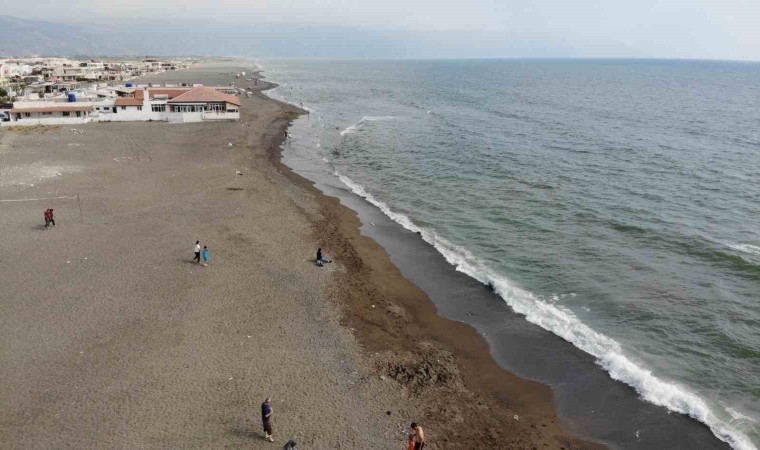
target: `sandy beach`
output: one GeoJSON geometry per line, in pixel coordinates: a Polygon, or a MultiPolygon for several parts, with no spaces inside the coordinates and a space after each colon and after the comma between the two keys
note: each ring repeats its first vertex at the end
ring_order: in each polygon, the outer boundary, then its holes
{"type": "MultiPolygon", "coordinates": [[[[280,147],[287,126],[301,111],[258,94],[242,101],[240,122],[171,125],[163,123],[96,123],[73,127],[0,129],[0,409],[0,448],[280,448],[291,437],[304,449],[405,448],[409,424],[413,419],[425,427],[429,448],[577,449],[602,447],[566,433],[557,419],[550,388],[505,372],[491,359],[486,342],[469,326],[439,317],[424,293],[402,276],[378,244],[360,234],[358,217],[334,198],[326,197],[280,162],[280,147]],[[268,396],[273,397],[275,444],[263,440],[259,405],[268,396]],[[208,246],[211,262],[206,268],[192,262],[194,241],[208,246]],[[43,210],[55,208],[57,227],[43,230],[43,210]],[[335,263],[317,267],[313,262],[317,246],[335,263]]],[[[150,81],[251,85],[233,74],[253,67],[239,60],[200,64],[186,71],[156,75],[150,81]]]]}

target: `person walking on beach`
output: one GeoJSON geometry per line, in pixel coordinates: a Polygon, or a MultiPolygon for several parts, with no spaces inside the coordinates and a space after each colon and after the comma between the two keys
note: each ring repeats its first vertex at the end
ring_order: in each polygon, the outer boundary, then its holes
{"type": "Polygon", "coordinates": [[[196,261],[196,263],[200,263],[201,251],[200,241],[196,241],[194,252],[195,256],[194,257],[194,261],[196,261]]]}
{"type": "Polygon", "coordinates": [[[203,249],[202,253],[203,261],[202,265],[205,267],[207,267],[209,260],[209,255],[208,251],[207,246],[204,246],[203,249]]]}
{"type": "Polygon", "coordinates": [[[332,261],[324,259],[322,253],[322,249],[318,247],[316,259],[315,261],[318,266],[323,266],[323,264],[327,263],[331,263],[332,261]]]}
{"type": "Polygon", "coordinates": [[[414,433],[410,437],[410,438],[414,445],[414,450],[422,450],[425,445],[425,440],[424,431],[421,426],[419,426],[416,422],[412,422],[410,426],[414,433]]]}
{"type": "Polygon", "coordinates": [[[273,411],[271,405],[271,398],[268,397],[261,406],[262,417],[263,427],[265,435],[265,440],[270,442],[274,442],[272,427],[272,419],[273,411]]]}
{"type": "Polygon", "coordinates": [[[50,228],[48,227],[52,224],[53,227],[57,226],[56,225],[54,219],[54,210],[52,209],[47,209],[44,215],[45,217],[45,228],[50,228]]]}

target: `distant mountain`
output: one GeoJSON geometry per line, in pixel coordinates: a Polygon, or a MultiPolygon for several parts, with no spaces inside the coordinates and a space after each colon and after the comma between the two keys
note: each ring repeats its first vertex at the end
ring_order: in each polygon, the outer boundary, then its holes
{"type": "Polygon", "coordinates": [[[409,39],[402,35],[342,27],[325,27],[295,24],[287,26],[279,24],[211,24],[207,21],[187,20],[180,23],[153,19],[117,19],[65,24],[32,20],[0,15],[0,57],[44,56],[125,56],[148,55],[200,56],[207,55],[223,56],[236,55],[280,56],[330,56],[337,57],[389,55],[407,56],[404,51],[409,45],[409,39]],[[210,32],[196,32],[194,30],[218,30],[210,32]]]}
{"type": "Polygon", "coordinates": [[[88,56],[93,58],[107,56],[201,56],[310,57],[347,58],[355,57],[406,58],[493,57],[497,55],[529,56],[573,55],[576,51],[557,42],[519,36],[474,34],[467,32],[414,32],[379,28],[373,29],[334,25],[321,25],[301,23],[249,22],[232,23],[198,19],[168,20],[164,18],[93,18],[83,17],[82,22],[55,23],[0,15],[0,56],[88,56]]]}
{"type": "Polygon", "coordinates": [[[86,31],[81,27],[42,21],[24,19],[0,15],[0,57],[17,57],[37,55],[46,56],[68,56],[76,54],[90,55],[121,54],[128,52],[125,48],[116,44],[106,36],[86,31]]]}

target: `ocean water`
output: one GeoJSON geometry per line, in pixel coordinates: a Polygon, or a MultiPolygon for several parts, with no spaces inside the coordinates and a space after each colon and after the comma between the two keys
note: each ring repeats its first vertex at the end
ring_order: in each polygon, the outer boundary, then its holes
{"type": "Polygon", "coordinates": [[[281,84],[271,96],[309,108],[291,144],[314,160],[315,170],[327,171],[404,227],[417,232],[459,270],[489,286],[517,313],[593,356],[610,377],[632,386],[644,400],[690,416],[709,426],[715,435],[739,450],[760,447],[760,64],[733,62],[598,60],[324,61],[320,60],[269,60],[261,62],[267,77],[281,84]]]}

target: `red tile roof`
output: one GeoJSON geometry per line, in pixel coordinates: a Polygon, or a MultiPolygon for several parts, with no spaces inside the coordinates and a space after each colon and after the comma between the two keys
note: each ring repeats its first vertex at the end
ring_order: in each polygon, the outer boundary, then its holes
{"type": "Polygon", "coordinates": [[[130,98],[126,97],[128,98],[120,98],[116,99],[115,104],[115,106],[143,106],[144,101],[140,98],[130,98]]]}
{"type": "Polygon", "coordinates": [[[11,109],[11,113],[31,113],[54,112],[67,112],[88,111],[92,111],[92,106],[70,106],[53,106],[29,107],[15,108],[11,109]]]}
{"type": "Polygon", "coordinates": [[[176,104],[177,103],[202,103],[225,102],[240,106],[240,100],[237,96],[222,93],[212,88],[203,86],[199,86],[183,94],[173,98],[168,103],[176,104]]]}

